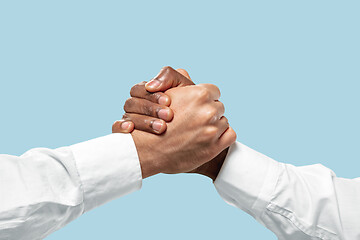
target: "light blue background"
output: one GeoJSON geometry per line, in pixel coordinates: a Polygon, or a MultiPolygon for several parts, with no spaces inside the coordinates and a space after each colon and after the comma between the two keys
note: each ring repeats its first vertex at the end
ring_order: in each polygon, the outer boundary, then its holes
{"type": "MultiPolygon", "coordinates": [[[[360,64],[359,1],[351,1],[141,1],[0,1],[0,100],[1,122],[0,152],[19,155],[33,147],[54,148],[109,134],[113,121],[122,117],[122,107],[131,86],[138,82],[151,79],[165,65],[187,69],[196,83],[215,83],[222,89],[222,100],[226,106],[226,115],[237,132],[239,141],[279,161],[300,165],[321,163],[333,169],[340,177],[357,178],[360,170],[359,142],[360,127],[359,96],[360,64]]],[[[158,175],[144,181],[142,190],[114,201],[86,214],[50,236],[49,240],[72,239],[277,239],[274,235],[246,214],[224,203],[217,194],[210,180],[201,176],[183,174],[179,175],[158,175]]]]}

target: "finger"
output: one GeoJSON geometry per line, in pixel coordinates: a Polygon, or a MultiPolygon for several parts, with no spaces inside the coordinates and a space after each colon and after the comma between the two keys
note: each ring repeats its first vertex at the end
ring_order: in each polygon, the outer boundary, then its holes
{"type": "Polygon", "coordinates": [[[191,78],[186,70],[182,69],[176,69],[176,71],[180,73],[187,78],[191,80],[191,78]]]}
{"type": "Polygon", "coordinates": [[[219,101],[215,101],[213,104],[216,106],[217,112],[217,116],[216,114],[217,119],[221,119],[225,113],[225,107],[223,103],[219,101]]]}
{"type": "Polygon", "coordinates": [[[131,121],[134,123],[134,127],[135,129],[151,133],[161,134],[166,131],[167,127],[166,123],[162,120],[157,118],[131,113],[128,113],[124,114],[123,119],[126,121],[131,121]]]}
{"type": "Polygon", "coordinates": [[[174,87],[179,87],[183,86],[194,85],[194,83],[189,79],[177,71],[170,67],[165,67],[163,68],[162,68],[158,75],[150,81],[145,85],[147,91],[152,92],[166,91],[167,90],[174,87]]]}
{"type": "Polygon", "coordinates": [[[204,116],[204,120],[208,120],[208,123],[213,125],[217,125],[219,121],[223,116],[225,112],[225,108],[223,103],[219,101],[212,101],[209,105],[208,107],[204,107],[202,108],[204,112],[202,112],[203,116],[204,116]]]}
{"type": "Polygon", "coordinates": [[[213,100],[219,100],[219,99],[221,95],[221,93],[219,89],[216,85],[210,84],[199,84],[196,86],[202,87],[208,90],[210,94],[210,98],[213,100]]]}
{"type": "Polygon", "coordinates": [[[147,91],[145,87],[145,83],[147,82],[143,82],[133,86],[130,91],[130,95],[133,97],[135,97],[145,99],[158,104],[166,106],[170,106],[170,101],[171,103],[170,97],[168,97],[165,93],[159,92],[152,93],[147,91]]]}
{"type": "Polygon", "coordinates": [[[218,120],[217,126],[219,130],[218,131],[218,138],[220,138],[227,130],[230,126],[229,127],[228,119],[224,116],[223,115],[219,121],[218,120]]]}
{"type": "Polygon", "coordinates": [[[134,113],[153,117],[162,119],[167,122],[171,121],[174,115],[173,111],[168,107],[157,104],[147,100],[146,99],[136,98],[133,97],[126,100],[124,107],[124,111],[127,113],[134,113]]]}
{"type": "Polygon", "coordinates": [[[218,146],[222,149],[224,149],[228,147],[233,144],[236,140],[236,136],[237,137],[235,132],[230,126],[222,135],[219,139],[218,142],[218,146]]]}
{"type": "Polygon", "coordinates": [[[131,121],[117,120],[117,122],[116,120],[112,126],[112,133],[131,133],[134,129],[134,125],[131,121]]]}

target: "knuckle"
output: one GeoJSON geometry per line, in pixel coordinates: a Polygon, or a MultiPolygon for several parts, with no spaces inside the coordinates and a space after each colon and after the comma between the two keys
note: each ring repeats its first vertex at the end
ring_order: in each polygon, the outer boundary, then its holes
{"type": "Polygon", "coordinates": [[[128,98],[125,102],[124,107],[124,111],[126,112],[130,109],[131,109],[134,104],[134,102],[133,98],[128,98]]]}
{"type": "Polygon", "coordinates": [[[204,111],[202,115],[203,119],[204,119],[208,122],[212,122],[211,123],[216,121],[217,120],[216,117],[217,113],[217,109],[213,107],[210,107],[204,111]]]}
{"type": "Polygon", "coordinates": [[[120,121],[115,121],[112,126],[112,133],[115,133],[119,131],[120,127],[120,121]]]}
{"type": "Polygon", "coordinates": [[[170,76],[171,78],[171,74],[173,69],[169,66],[166,66],[162,68],[157,76],[154,77],[153,80],[157,80],[161,82],[165,80],[170,76]]]}
{"type": "Polygon", "coordinates": [[[131,118],[129,114],[125,113],[126,114],[123,114],[122,120],[129,121],[131,121],[131,118]]]}
{"type": "Polygon", "coordinates": [[[212,88],[220,94],[220,90],[219,87],[213,84],[209,84],[212,88]]]}
{"type": "Polygon", "coordinates": [[[219,87],[213,84],[210,84],[208,85],[218,91],[220,91],[220,89],[218,88],[219,87]]]}
{"type": "Polygon", "coordinates": [[[151,116],[153,115],[154,109],[152,105],[143,105],[142,108],[142,112],[144,115],[151,116]]]}
{"type": "Polygon", "coordinates": [[[140,84],[137,84],[132,87],[130,91],[130,95],[132,96],[136,96],[136,95],[139,91],[141,88],[145,88],[143,84],[142,86],[141,82],[140,84]]]}
{"type": "Polygon", "coordinates": [[[225,111],[225,105],[220,101],[216,100],[215,103],[216,101],[216,107],[219,111],[220,112],[224,113],[225,111]]]}
{"type": "Polygon", "coordinates": [[[155,102],[153,103],[157,103],[160,97],[161,97],[161,93],[151,93],[150,96],[150,101],[155,102]]]}
{"type": "Polygon", "coordinates": [[[156,93],[153,93],[146,91],[145,86],[144,89],[142,91],[142,96],[139,96],[142,98],[153,102],[157,102],[157,101],[160,96],[157,96],[160,94],[156,93]]]}
{"type": "Polygon", "coordinates": [[[197,92],[198,98],[201,100],[208,100],[210,97],[210,91],[206,88],[201,87],[197,92]]]}
{"type": "Polygon", "coordinates": [[[113,129],[121,123],[121,121],[120,120],[117,120],[113,123],[112,127],[113,129]]]}
{"type": "Polygon", "coordinates": [[[228,119],[224,116],[221,117],[222,121],[225,121],[223,122],[227,125],[229,125],[228,119]]]}
{"type": "Polygon", "coordinates": [[[229,123],[224,119],[222,119],[219,124],[219,126],[218,124],[219,128],[223,129],[224,131],[224,132],[228,130],[229,128],[229,123]]]}
{"type": "Polygon", "coordinates": [[[162,68],[160,74],[159,74],[157,79],[160,80],[161,80],[166,77],[168,77],[174,74],[175,70],[171,67],[170,66],[166,66],[162,68]]]}
{"type": "Polygon", "coordinates": [[[210,126],[208,127],[206,127],[203,132],[204,140],[206,142],[211,142],[216,138],[218,129],[216,128],[218,127],[210,126]]]}
{"type": "Polygon", "coordinates": [[[217,86],[213,84],[208,84],[209,88],[210,86],[211,88],[214,92],[215,94],[216,92],[217,97],[220,98],[221,94],[221,92],[218,86],[217,86]]]}
{"type": "Polygon", "coordinates": [[[220,101],[219,100],[220,106],[221,109],[225,109],[225,107],[224,103],[223,103],[220,101]]]}
{"type": "Polygon", "coordinates": [[[235,142],[237,138],[237,136],[236,132],[232,129],[231,130],[231,139],[230,137],[231,141],[231,142],[235,142]]]}
{"type": "Polygon", "coordinates": [[[162,71],[167,72],[171,72],[175,70],[171,67],[169,66],[168,66],[164,66],[162,69],[162,71]]]}
{"type": "Polygon", "coordinates": [[[175,71],[181,71],[185,74],[189,75],[187,71],[188,70],[182,69],[184,68],[180,68],[175,71]]]}
{"type": "Polygon", "coordinates": [[[236,142],[237,137],[236,133],[234,133],[232,139],[231,137],[231,142],[232,144],[236,142]]]}
{"type": "Polygon", "coordinates": [[[220,109],[223,115],[225,112],[225,105],[221,102],[220,101],[221,105],[220,103],[220,109]]]}

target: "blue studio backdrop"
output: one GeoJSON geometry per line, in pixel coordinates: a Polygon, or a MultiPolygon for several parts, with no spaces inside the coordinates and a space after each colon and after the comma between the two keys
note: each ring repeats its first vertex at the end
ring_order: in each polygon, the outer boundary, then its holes
{"type": "MultiPolygon", "coordinates": [[[[111,133],[111,124],[123,115],[122,106],[133,84],[153,78],[164,65],[187,69],[196,83],[212,83],[219,86],[229,122],[237,132],[239,141],[279,161],[294,164],[298,166],[320,163],[334,170],[339,177],[354,178],[360,176],[359,136],[360,60],[359,1],[142,1],[0,1],[0,103],[1,118],[0,131],[0,153],[18,155],[34,147],[57,148],[111,133]]],[[[228,205],[220,198],[210,180],[202,176],[182,174],[178,175],[158,175],[145,180],[141,190],[111,202],[84,215],[48,237],[49,240],[80,239],[277,239],[272,233],[242,211],[228,205]]]]}

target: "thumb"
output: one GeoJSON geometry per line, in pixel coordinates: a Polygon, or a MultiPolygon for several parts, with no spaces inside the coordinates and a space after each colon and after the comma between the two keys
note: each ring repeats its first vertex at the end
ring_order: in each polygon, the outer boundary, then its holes
{"type": "Polygon", "coordinates": [[[194,85],[194,83],[188,78],[186,77],[189,76],[186,71],[181,69],[181,73],[177,71],[170,67],[165,67],[163,68],[162,68],[158,75],[150,81],[145,85],[147,91],[152,92],[158,92],[163,91],[163,92],[171,88],[185,86],[190,85],[194,85]],[[187,76],[185,76],[182,73],[186,74],[187,76]]]}
{"type": "Polygon", "coordinates": [[[186,70],[184,69],[182,69],[180,68],[175,70],[187,78],[191,80],[191,78],[186,70]]]}

